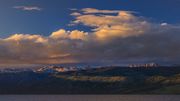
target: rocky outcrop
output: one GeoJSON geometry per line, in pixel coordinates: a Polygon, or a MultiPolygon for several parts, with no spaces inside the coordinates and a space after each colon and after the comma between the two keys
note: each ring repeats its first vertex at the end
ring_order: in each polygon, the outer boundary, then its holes
{"type": "Polygon", "coordinates": [[[159,65],[155,63],[150,63],[146,64],[130,64],[129,67],[132,68],[152,68],[159,67],[159,65]]]}

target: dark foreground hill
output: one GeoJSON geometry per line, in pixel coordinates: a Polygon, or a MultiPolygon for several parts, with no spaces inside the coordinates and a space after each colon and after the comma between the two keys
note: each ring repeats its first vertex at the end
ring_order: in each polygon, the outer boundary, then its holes
{"type": "Polygon", "coordinates": [[[112,67],[103,67],[105,68],[100,68],[83,70],[71,72],[57,73],[39,73],[31,71],[15,72],[0,72],[0,94],[180,94],[180,67],[169,67],[147,68],[134,68],[112,67]]]}

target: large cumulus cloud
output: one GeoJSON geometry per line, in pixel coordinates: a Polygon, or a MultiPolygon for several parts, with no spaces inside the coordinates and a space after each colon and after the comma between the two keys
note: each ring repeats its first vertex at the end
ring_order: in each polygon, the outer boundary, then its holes
{"type": "Polygon", "coordinates": [[[27,34],[15,34],[6,38],[0,40],[0,64],[12,64],[16,63],[19,64],[23,63],[30,64],[38,64],[61,63],[65,63],[88,62],[110,62],[133,61],[168,61],[172,62],[173,61],[178,63],[180,58],[180,26],[176,25],[172,25],[165,23],[157,23],[149,21],[146,17],[139,16],[134,12],[129,11],[111,10],[100,10],[92,8],[85,8],[87,9],[78,10],[74,11],[71,15],[75,17],[75,20],[71,22],[71,25],[76,25],[81,24],[92,28],[91,32],[86,32],[78,30],[68,31],[64,29],[61,29],[47,36],[27,34]]]}

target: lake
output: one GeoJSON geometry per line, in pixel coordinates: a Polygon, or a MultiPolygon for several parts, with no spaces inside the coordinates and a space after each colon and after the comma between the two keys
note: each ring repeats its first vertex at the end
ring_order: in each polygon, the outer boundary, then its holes
{"type": "Polygon", "coordinates": [[[1,95],[0,97],[0,101],[180,101],[180,95],[1,95]]]}

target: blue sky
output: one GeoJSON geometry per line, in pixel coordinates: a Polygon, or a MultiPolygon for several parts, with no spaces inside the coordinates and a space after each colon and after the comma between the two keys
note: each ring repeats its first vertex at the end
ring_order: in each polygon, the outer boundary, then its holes
{"type": "Polygon", "coordinates": [[[180,23],[180,18],[179,20],[180,13],[178,13],[180,9],[180,0],[147,0],[149,1],[141,0],[1,0],[0,3],[0,36],[2,37],[6,37],[11,34],[18,33],[24,33],[41,34],[48,35],[53,31],[57,30],[61,28],[68,29],[74,29],[87,30],[82,27],[83,26],[70,27],[66,26],[72,19],[71,15],[69,14],[73,11],[68,10],[71,8],[83,9],[81,8],[90,8],[114,10],[125,10],[138,12],[139,15],[147,17],[152,21],[161,22],[175,23],[176,24],[180,23]],[[42,11],[23,11],[16,9],[12,8],[15,6],[36,6],[42,8],[42,11]]]}
{"type": "Polygon", "coordinates": [[[110,64],[116,63],[143,62],[151,62],[176,63],[180,63],[180,39],[180,12],[179,14],[180,6],[180,0],[107,0],[0,0],[0,64],[48,64],[71,63],[83,63],[89,62],[91,63],[96,62],[110,64]]]}

